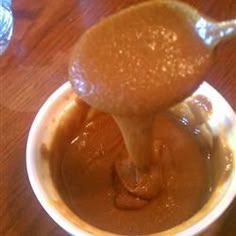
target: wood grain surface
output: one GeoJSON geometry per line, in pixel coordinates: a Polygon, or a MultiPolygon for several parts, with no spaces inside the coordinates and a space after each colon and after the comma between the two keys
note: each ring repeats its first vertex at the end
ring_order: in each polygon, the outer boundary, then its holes
{"type": "MultiPolygon", "coordinates": [[[[141,1],[135,0],[59,0],[55,1],[47,0],[13,0],[14,22],[14,30],[12,39],[8,49],[0,59],[0,236],[21,236],[68,235],[59,228],[49,217],[39,204],[30,187],[26,171],[25,154],[27,137],[32,121],[39,108],[52,92],[67,80],[67,73],[68,61],[74,43],[85,30],[102,18],[130,5],[141,1]]],[[[216,49],[214,64],[207,74],[205,79],[212,85],[228,100],[232,107],[236,110],[236,38],[222,44],[216,49]]],[[[206,14],[218,20],[224,20],[236,18],[236,0],[184,0],[206,14]]],[[[236,201],[230,214],[220,235],[236,235],[236,201]]]]}

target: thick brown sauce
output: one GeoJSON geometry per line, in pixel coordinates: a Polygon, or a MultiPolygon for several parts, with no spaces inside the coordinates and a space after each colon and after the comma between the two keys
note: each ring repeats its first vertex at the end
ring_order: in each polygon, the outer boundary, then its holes
{"type": "Polygon", "coordinates": [[[72,58],[70,72],[70,79],[75,90],[85,102],[96,108],[111,114],[118,125],[119,130],[111,117],[101,113],[81,121],[81,116],[86,116],[86,111],[76,111],[78,116],[69,116],[80,128],[76,129],[70,121],[64,121],[67,128],[62,130],[58,129],[52,152],[58,152],[58,155],[52,154],[57,164],[52,164],[54,170],[55,180],[63,191],[65,199],[74,211],[89,223],[116,233],[135,234],[141,234],[154,232],[169,228],[190,217],[201,206],[206,186],[207,175],[203,155],[194,139],[187,133],[168,115],[155,115],[159,112],[178,102],[190,94],[203,79],[203,75],[210,63],[210,49],[203,43],[194,30],[192,18],[185,19],[189,14],[178,2],[152,1],[126,10],[102,21],[85,33],[78,42],[72,58]],[[62,132],[67,132],[66,136],[59,136],[62,132]],[[72,131],[74,138],[70,139],[72,131]],[[126,211],[135,209],[138,211],[126,211]]]}
{"type": "MultiPolygon", "coordinates": [[[[138,210],[127,210],[116,208],[117,197],[122,191],[121,185],[117,184],[116,177],[114,173],[114,166],[117,160],[119,160],[126,151],[122,136],[118,127],[110,115],[93,110],[87,105],[80,101],[71,106],[65,113],[60,120],[50,151],[50,163],[52,176],[58,190],[65,201],[72,210],[85,221],[101,229],[120,234],[135,234],[137,235],[158,232],[174,226],[182,222],[192,216],[204,203],[208,197],[209,177],[206,162],[207,153],[202,150],[199,144],[191,133],[177,120],[169,113],[160,114],[154,118],[154,149],[160,158],[158,161],[162,168],[164,175],[164,180],[162,188],[157,198],[152,199],[145,206],[138,210]]],[[[123,194],[117,199],[125,204],[129,204],[130,199],[128,195],[123,194]]],[[[141,202],[136,202],[136,204],[144,204],[141,202]]],[[[132,197],[131,204],[134,204],[132,197]]]]}
{"type": "Polygon", "coordinates": [[[203,79],[203,75],[210,62],[209,58],[211,49],[207,47],[194,30],[194,25],[188,11],[178,2],[153,1],[148,3],[138,5],[108,18],[100,22],[85,33],[78,42],[71,61],[70,78],[75,91],[79,94],[81,98],[92,106],[112,114],[122,133],[128,152],[125,159],[116,163],[116,173],[125,190],[135,196],[129,204],[123,204],[119,201],[117,206],[121,208],[140,208],[148,200],[159,195],[162,183],[162,168],[156,160],[157,156],[152,149],[153,140],[152,133],[155,113],[176,103],[192,92],[203,79]]]}

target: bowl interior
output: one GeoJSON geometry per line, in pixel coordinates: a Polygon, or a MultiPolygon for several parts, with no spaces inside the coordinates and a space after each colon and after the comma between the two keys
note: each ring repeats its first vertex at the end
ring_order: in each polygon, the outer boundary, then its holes
{"type": "MultiPolygon", "coordinates": [[[[170,110],[182,121],[190,123],[196,132],[201,132],[204,138],[204,143],[213,150],[213,155],[211,160],[213,172],[213,184],[211,197],[205,205],[191,218],[180,225],[161,233],[161,235],[194,235],[204,230],[222,214],[232,201],[236,193],[236,187],[234,183],[236,182],[236,121],[234,112],[228,104],[220,94],[208,84],[204,82],[193,95],[170,110]]],[[[39,111],[34,121],[29,134],[26,153],[28,175],[31,185],[36,196],[43,207],[52,218],[65,230],[73,235],[84,235],[88,234],[105,235],[115,235],[110,233],[100,230],[86,223],[71,211],[63,201],[53,183],[50,172],[49,163],[49,159],[43,155],[44,151],[49,148],[56,128],[61,115],[71,103],[73,103],[76,96],[73,92],[69,82],[67,82],[52,94],[39,111]]]]}

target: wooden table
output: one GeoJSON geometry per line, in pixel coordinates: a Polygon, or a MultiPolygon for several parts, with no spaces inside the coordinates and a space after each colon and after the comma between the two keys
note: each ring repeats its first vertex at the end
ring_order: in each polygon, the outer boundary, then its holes
{"type": "MultiPolygon", "coordinates": [[[[48,216],[39,204],[32,191],[27,177],[25,161],[25,153],[27,136],[34,117],[39,108],[52,92],[67,80],[67,73],[68,61],[72,47],[80,35],[89,27],[103,17],[140,1],[136,0],[59,0],[55,1],[47,0],[13,0],[14,19],[15,23],[13,37],[6,53],[0,57],[0,235],[15,236],[21,235],[23,236],[68,235],[59,228],[48,216]]],[[[206,80],[216,88],[228,100],[232,107],[236,110],[236,38],[224,43],[217,48],[213,68],[206,74],[206,80]]],[[[185,0],[207,15],[219,20],[236,18],[236,0],[185,0]]],[[[236,203],[235,201],[228,223],[223,230],[225,235],[236,235],[236,203]]]]}

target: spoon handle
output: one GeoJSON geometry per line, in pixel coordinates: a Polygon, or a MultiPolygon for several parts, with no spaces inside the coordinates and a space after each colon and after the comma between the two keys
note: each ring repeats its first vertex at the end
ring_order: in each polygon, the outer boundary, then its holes
{"type": "Polygon", "coordinates": [[[222,41],[223,40],[228,39],[234,36],[236,36],[236,19],[232,19],[234,20],[224,21],[217,24],[218,28],[218,30],[216,30],[216,40],[219,41],[215,43],[217,43],[222,41]]]}
{"type": "Polygon", "coordinates": [[[199,36],[207,46],[214,48],[217,44],[236,35],[236,19],[220,22],[215,22],[209,21],[203,18],[201,18],[196,22],[195,27],[195,29],[199,36]]]}

